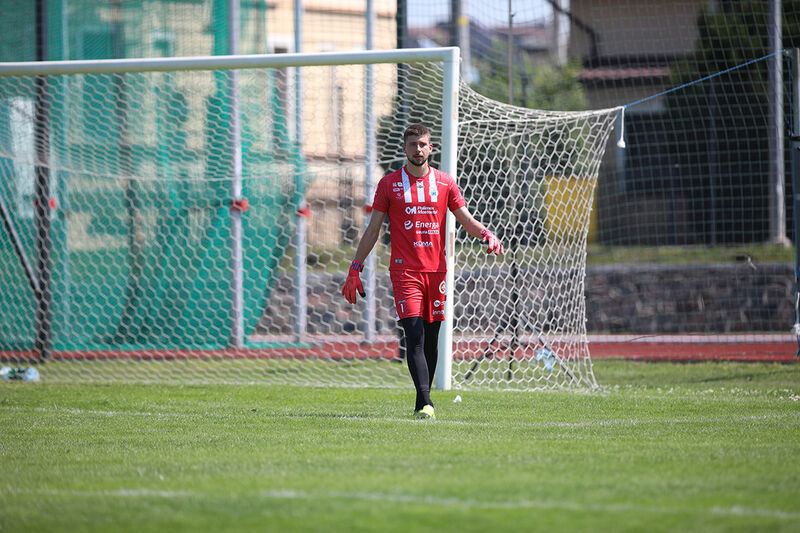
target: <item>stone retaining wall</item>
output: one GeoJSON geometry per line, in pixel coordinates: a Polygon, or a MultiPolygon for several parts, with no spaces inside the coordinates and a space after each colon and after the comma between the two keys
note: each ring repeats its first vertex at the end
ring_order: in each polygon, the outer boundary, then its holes
{"type": "MultiPolygon", "coordinates": [[[[585,285],[587,328],[588,333],[686,334],[693,333],[787,332],[793,323],[793,266],[789,264],[741,264],[707,265],[615,265],[587,268],[585,285]]],[[[308,275],[308,333],[348,333],[357,329],[361,309],[348,305],[340,295],[345,273],[308,275]]],[[[481,330],[491,326],[490,306],[502,305],[509,308],[509,274],[499,269],[490,275],[464,271],[456,279],[457,286],[466,288],[473,297],[455,304],[459,329],[481,330]],[[501,304],[480,296],[480,291],[485,288],[506,295],[501,304]]],[[[290,334],[293,330],[293,296],[290,276],[279,280],[256,334],[290,334]]],[[[394,307],[386,272],[379,275],[377,313],[380,333],[395,332],[394,307]]],[[[535,304],[549,295],[540,292],[523,295],[529,313],[551,313],[545,319],[550,323],[560,318],[535,304]]],[[[576,274],[563,271],[535,275],[546,278],[540,287],[551,281],[563,282],[576,274]]]]}

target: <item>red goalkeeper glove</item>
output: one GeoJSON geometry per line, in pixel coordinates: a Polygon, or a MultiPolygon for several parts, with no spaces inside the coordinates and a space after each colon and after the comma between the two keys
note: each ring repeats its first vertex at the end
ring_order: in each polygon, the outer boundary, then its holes
{"type": "Polygon", "coordinates": [[[342,290],[342,293],[350,304],[355,304],[357,299],[356,291],[360,294],[362,298],[366,296],[360,277],[360,273],[363,269],[363,265],[358,261],[354,260],[351,265],[349,270],[348,275],[342,290]]]}
{"type": "Polygon", "coordinates": [[[497,255],[504,255],[504,248],[502,244],[490,230],[483,229],[481,233],[482,239],[488,242],[487,254],[493,252],[497,255]]]}

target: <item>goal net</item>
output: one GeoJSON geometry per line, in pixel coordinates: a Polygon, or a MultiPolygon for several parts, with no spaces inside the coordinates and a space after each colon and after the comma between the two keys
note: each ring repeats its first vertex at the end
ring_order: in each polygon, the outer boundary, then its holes
{"type": "Polygon", "coordinates": [[[454,351],[453,384],[458,387],[477,385],[500,388],[596,387],[587,343],[584,287],[587,239],[600,163],[617,115],[614,109],[582,112],[549,112],[516,107],[490,100],[467,88],[461,92],[459,134],[459,174],[464,196],[477,215],[503,239],[507,254],[499,259],[486,258],[485,250],[479,245],[456,246],[455,330],[457,334],[454,351]]]}
{"type": "Polygon", "coordinates": [[[339,292],[366,220],[377,180],[404,163],[400,137],[406,124],[419,121],[429,125],[438,151],[433,163],[456,174],[471,210],[503,239],[509,251],[503,258],[487,258],[474,238],[456,234],[452,275],[454,318],[444,374],[453,376],[443,387],[590,387],[595,384],[586,343],[583,286],[585,243],[599,161],[614,120],[614,110],[579,113],[546,113],[500,105],[452,82],[452,48],[423,51],[48,63],[0,66],[0,197],[4,224],[0,239],[0,357],[4,366],[21,366],[39,362],[42,380],[280,383],[349,386],[410,386],[388,276],[388,231],[370,257],[363,277],[369,297],[357,306],[349,306],[339,292]],[[457,151],[453,134],[456,117],[460,125],[457,151]]]}

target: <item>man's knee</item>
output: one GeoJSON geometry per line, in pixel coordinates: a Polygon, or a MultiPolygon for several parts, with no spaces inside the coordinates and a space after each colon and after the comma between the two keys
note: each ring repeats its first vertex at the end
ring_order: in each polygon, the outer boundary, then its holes
{"type": "Polygon", "coordinates": [[[424,337],[425,328],[424,327],[422,317],[408,317],[400,320],[400,321],[405,333],[408,349],[421,343],[424,337]]]}

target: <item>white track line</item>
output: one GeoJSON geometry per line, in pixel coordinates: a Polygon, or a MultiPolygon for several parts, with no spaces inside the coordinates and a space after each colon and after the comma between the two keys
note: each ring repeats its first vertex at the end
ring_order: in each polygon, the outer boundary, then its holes
{"type": "MultiPolygon", "coordinates": [[[[426,424],[479,427],[542,428],[584,428],[665,424],[727,423],[736,422],[777,420],[782,419],[800,418],[800,411],[789,413],[774,413],[758,415],[746,415],[719,417],[688,417],[643,419],[639,418],[623,419],[593,420],[574,422],[513,422],[505,423],[439,419],[432,421],[421,421],[411,418],[378,417],[366,416],[341,416],[324,413],[266,413],[267,418],[283,418],[287,419],[319,418],[329,420],[352,422],[396,422],[414,424],[426,424]]],[[[66,413],[70,414],[113,417],[122,416],[187,419],[192,418],[206,419],[217,418],[256,418],[265,416],[257,413],[250,414],[238,412],[224,413],[162,413],[134,411],[111,411],[53,407],[36,407],[0,406],[0,411],[16,411],[66,413]]]]}
{"type": "MultiPolygon", "coordinates": [[[[254,497],[264,500],[340,500],[397,504],[427,505],[439,508],[490,509],[510,510],[519,509],[557,509],[580,512],[587,511],[614,513],[627,513],[680,514],[693,513],[731,517],[766,518],[793,521],[800,521],[800,512],[783,510],[752,508],[740,506],[723,507],[655,506],[630,503],[597,503],[557,500],[520,499],[494,502],[464,498],[445,498],[394,493],[331,491],[311,491],[284,489],[260,491],[241,496],[243,498],[254,497]]],[[[0,492],[12,495],[25,495],[102,498],[106,497],[127,498],[184,499],[212,498],[217,501],[220,497],[214,493],[186,490],[129,489],[107,490],[25,489],[8,486],[0,488],[0,492]]],[[[240,497],[226,494],[227,497],[240,497]]]]}

